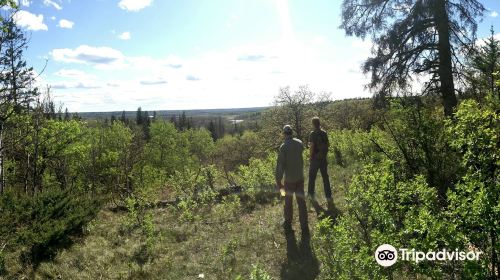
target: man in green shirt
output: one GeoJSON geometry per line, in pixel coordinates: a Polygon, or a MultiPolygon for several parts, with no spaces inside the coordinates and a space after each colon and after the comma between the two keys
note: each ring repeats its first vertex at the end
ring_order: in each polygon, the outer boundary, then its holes
{"type": "Polygon", "coordinates": [[[328,203],[328,207],[331,208],[333,204],[332,203],[332,196],[329,178],[327,171],[327,155],[329,147],[329,142],[327,132],[321,129],[320,120],[317,116],[312,119],[314,130],[310,132],[309,136],[310,160],[309,174],[308,191],[308,195],[314,203],[316,201],[315,194],[315,182],[318,170],[320,170],[323,181],[324,190],[326,198],[328,203]]]}
{"type": "Polygon", "coordinates": [[[301,140],[293,138],[293,131],[291,125],[286,125],[283,129],[283,133],[285,137],[284,143],[280,147],[276,167],[275,176],[277,187],[285,190],[284,222],[283,226],[286,233],[292,232],[292,228],[293,208],[292,204],[294,193],[297,201],[299,213],[299,219],[301,226],[303,236],[308,235],[309,233],[307,211],[304,194],[303,156],[303,150],[304,148],[301,140]],[[284,176],[284,185],[281,183],[284,176]]]}

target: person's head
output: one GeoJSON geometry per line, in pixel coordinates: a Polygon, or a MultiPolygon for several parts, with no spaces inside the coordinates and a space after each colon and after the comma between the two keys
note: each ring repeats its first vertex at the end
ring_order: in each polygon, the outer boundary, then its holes
{"type": "Polygon", "coordinates": [[[291,137],[293,134],[293,130],[291,126],[289,125],[285,125],[283,128],[283,133],[285,136],[286,137],[291,137]]]}
{"type": "Polygon", "coordinates": [[[316,129],[319,129],[320,127],[320,121],[319,117],[313,117],[312,120],[313,127],[316,129]]]}

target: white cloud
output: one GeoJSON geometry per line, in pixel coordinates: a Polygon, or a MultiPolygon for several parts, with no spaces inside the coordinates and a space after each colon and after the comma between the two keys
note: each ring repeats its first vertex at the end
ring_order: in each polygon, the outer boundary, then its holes
{"type": "Polygon", "coordinates": [[[64,19],[60,19],[62,20],[59,20],[59,24],[58,26],[62,28],[71,29],[73,28],[74,22],[64,19]]]}
{"type": "Polygon", "coordinates": [[[59,82],[57,83],[53,83],[51,86],[52,89],[96,89],[101,88],[101,86],[97,84],[84,82],[59,82]]]}
{"type": "Polygon", "coordinates": [[[186,78],[186,80],[191,81],[198,81],[202,79],[197,76],[193,75],[189,74],[191,75],[187,75],[186,78]]]}
{"type": "Polygon", "coordinates": [[[56,18],[57,17],[53,16],[52,15],[51,20],[56,20],[56,18]]]}
{"type": "Polygon", "coordinates": [[[29,12],[27,11],[21,10],[17,12],[16,12],[14,16],[14,20],[19,26],[27,28],[29,30],[37,31],[40,30],[48,30],[48,29],[47,25],[43,22],[43,16],[42,14],[36,15],[29,12]]]}
{"type": "Polygon", "coordinates": [[[310,44],[311,39],[307,42],[294,44],[281,40],[264,44],[256,44],[215,51],[206,52],[196,56],[185,58],[170,55],[162,58],[146,56],[132,57],[110,48],[96,48],[81,46],[75,49],[53,50],[52,55],[56,61],[80,63],[79,70],[61,70],[51,77],[52,84],[59,87],[53,91],[71,111],[89,111],[134,110],[140,105],[146,110],[243,107],[264,106],[270,105],[279,88],[290,85],[294,89],[303,84],[309,84],[311,90],[332,92],[334,99],[354,97],[367,97],[372,95],[363,88],[368,81],[359,70],[360,62],[370,55],[371,42],[347,38],[344,44],[340,45],[326,39],[319,45],[310,44]],[[103,68],[110,65],[113,72],[103,68]],[[354,48],[355,52],[348,53],[354,48]]]}
{"type": "Polygon", "coordinates": [[[84,71],[75,69],[64,69],[64,68],[54,73],[55,76],[65,78],[70,78],[78,80],[84,80],[93,79],[96,77],[93,75],[91,75],[84,71]]]}
{"type": "Polygon", "coordinates": [[[122,61],[124,57],[122,53],[119,51],[109,47],[93,47],[86,45],[82,45],[74,49],[54,49],[51,53],[51,55],[55,61],[65,62],[70,63],[81,63],[99,65],[108,65],[122,61]]]}
{"type": "Polygon", "coordinates": [[[148,6],[152,4],[153,0],[121,0],[118,4],[119,7],[124,10],[131,11],[138,11],[143,9],[148,6]]]}
{"type": "Polygon", "coordinates": [[[119,39],[124,40],[130,40],[131,38],[131,33],[127,31],[128,32],[124,32],[119,35],[118,36],[119,39]]]}
{"type": "Polygon", "coordinates": [[[29,7],[31,3],[31,1],[27,0],[18,0],[18,5],[20,5],[24,6],[29,7]]]}
{"type": "Polygon", "coordinates": [[[160,85],[168,83],[166,79],[161,77],[158,77],[154,79],[145,79],[140,81],[140,84],[143,85],[160,85]]]}
{"type": "Polygon", "coordinates": [[[73,69],[62,69],[54,73],[54,77],[56,77],[57,81],[51,83],[52,89],[94,89],[102,87],[101,83],[97,81],[97,77],[94,75],[81,70],[73,69]]]}
{"type": "Polygon", "coordinates": [[[43,4],[46,6],[51,6],[58,10],[61,10],[62,9],[61,5],[53,0],[43,0],[43,4]]]}
{"type": "Polygon", "coordinates": [[[498,12],[494,11],[491,11],[490,16],[495,18],[496,17],[498,16],[498,12]]]}

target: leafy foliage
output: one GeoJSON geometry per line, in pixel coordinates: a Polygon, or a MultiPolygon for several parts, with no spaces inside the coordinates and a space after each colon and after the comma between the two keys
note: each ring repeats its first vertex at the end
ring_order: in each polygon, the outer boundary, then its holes
{"type": "MultiPolygon", "coordinates": [[[[488,271],[488,276],[493,279],[496,275],[494,270],[499,271],[500,265],[500,251],[498,237],[500,233],[500,197],[500,186],[498,182],[498,168],[500,164],[500,156],[499,152],[500,142],[498,131],[500,131],[500,118],[498,112],[499,105],[498,101],[480,106],[476,101],[468,100],[461,104],[456,114],[456,122],[448,123],[448,131],[451,135],[451,145],[459,151],[463,156],[461,164],[466,170],[465,174],[452,192],[449,193],[450,209],[454,222],[461,226],[463,233],[469,242],[488,256],[482,260],[482,271],[488,271]]],[[[475,277],[485,277],[486,273],[475,274],[475,277]]]]}
{"type": "Polygon", "coordinates": [[[33,197],[17,197],[10,192],[0,197],[0,206],[3,216],[0,222],[0,243],[6,245],[6,252],[15,253],[18,247],[22,248],[21,260],[24,264],[37,266],[40,261],[53,257],[59,249],[71,243],[71,236],[80,234],[84,225],[94,218],[99,208],[98,201],[81,194],[67,190],[65,191],[56,188],[41,193],[33,197]]]}
{"type": "Polygon", "coordinates": [[[346,206],[345,212],[336,225],[330,218],[325,218],[316,225],[315,246],[318,257],[323,263],[323,276],[327,279],[389,279],[398,275],[402,276],[411,271],[434,277],[442,277],[442,273],[446,270],[447,264],[442,264],[443,268],[436,264],[417,264],[406,262],[398,262],[389,269],[384,269],[376,263],[373,254],[378,246],[382,244],[390,244],[398,248],[418,248],[423,251],[458,245],[453,234],[457,229],[455,225],[446,222],[438,210],[435,190],[427,185],[423,177],[416,177],[412,180],[398,182],[395,175],[395,169],[392,163],[386,161],[376,165],[367,165],[363,171],[353,179],[352,183],[346,191],[346,206]]]}
{"type": "Polygon", "coordinates": [[[236,173],[236,181],[239,186],[241,186],[244,194],[249,196],[254,201],[262,203],[276,196],[275,191],[275,181],[274,172],[276,164],[276,154],[272,153],[264,159],[251,158],[248,165],[241,165],[236,173]]]}

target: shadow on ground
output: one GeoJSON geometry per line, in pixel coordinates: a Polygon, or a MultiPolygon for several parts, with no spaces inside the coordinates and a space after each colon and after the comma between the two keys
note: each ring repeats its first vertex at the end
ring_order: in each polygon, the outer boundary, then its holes
{"type": "Polygon", "coordinates": [[[294,231],[285,233],[287,245],[287,260],[282,264],[281,271],[281,279],[292,280],[309,280],[316,279],[319,273],[319,263],[310,245],[310,236],[309,234],[302,236],[300,241],[298,244],[297,242],[294,231]]]}
{"type": "Polygon", "coordinates": [[[327,209],[322,208],[320,204],[316,201],[312,201],[312,205],[319,219],[325,218],[326,217],[330,217],[335,223],[341,214],[341,211],[330,201],[328,201],[327,209]]]}

